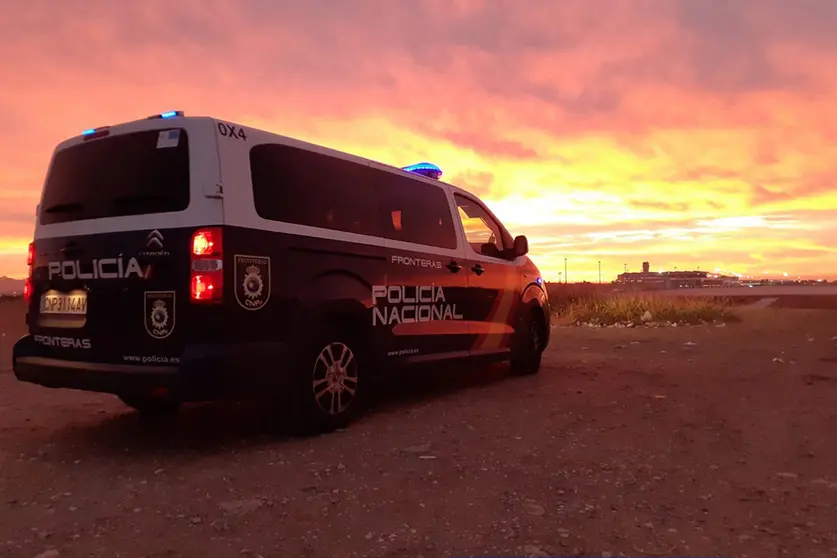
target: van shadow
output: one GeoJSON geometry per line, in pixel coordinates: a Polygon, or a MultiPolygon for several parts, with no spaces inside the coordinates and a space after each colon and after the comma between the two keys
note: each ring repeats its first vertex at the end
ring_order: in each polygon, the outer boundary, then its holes
{"type": "MultiPolygon", "coordinates": [[[[89,459],[97,454],[130,456],[133,461],[179,453],[212,454],[276,443],[292,443],[300,439],[292,437],[274,417],[269,406],[260,402],[220,402],[185,405],[177,415],[169,417],[144,417],[128,408],[99,420],[82,423],[70,423],[54,431],[49,442],[67,458],[89,459]]],[[[499,364],[454,365],[405,371],[371,382],[368,403],[357,418],[357,422],[388,420],[388,415],[403,416],[400,411],[411,406],[449,395],[468,397],[468,392],[502,381],[513,381],[509,374],[507,365],[499,364]]]]}

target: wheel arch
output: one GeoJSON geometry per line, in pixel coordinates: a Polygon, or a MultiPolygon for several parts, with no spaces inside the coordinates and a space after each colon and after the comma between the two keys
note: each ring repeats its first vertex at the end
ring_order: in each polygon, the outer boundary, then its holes
{"type": "Polygon", "coordinates": [[[384,332],[375,330],[372,325],[372,313],[373,309],[372,286],[385,280],[382,276],[383,270],[372,267],[368,273],[361,274],[345,270],[334,269],[321,274],[309,281],[299,295],[299,299],[306,314],[306,335],[311,336],[324,326],[335,327],[350,334],[368,358],[368,363],[376,369],[383,359],[382,354],[386,340],[384,332]]]}
{"type": "Polygon", "coordinates": [[[367,358],[369,364],[376,369],[381,359],[381,339],[376,334],[371,324],[370,310],[361,302],[355,299],[330,299],[320,303],[312,310],[309,320],[309,336],[314,337],[319,332],[326,328],[332,328],[341,333],[348,334],[351,340],[358,344],[358,348],[367,358]]]}

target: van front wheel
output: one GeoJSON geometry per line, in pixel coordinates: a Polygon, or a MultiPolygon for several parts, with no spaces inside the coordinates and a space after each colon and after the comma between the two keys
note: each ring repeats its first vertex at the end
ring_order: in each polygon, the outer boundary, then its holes
{"type": "Polygon", "coordinates": [[[534,375],[541,369],[542,355],[544,349],[542,340],[544,325],[543,318],[533,311],[527,314],[521,321],[518,327],[515,351],[510,362],[512,372],[517,375],[534,375]]]}

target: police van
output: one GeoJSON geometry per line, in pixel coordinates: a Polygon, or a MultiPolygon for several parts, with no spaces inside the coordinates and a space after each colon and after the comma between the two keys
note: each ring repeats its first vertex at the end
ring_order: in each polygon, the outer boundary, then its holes
{"type": "Polygon", "coordinates": [[[52,155],[37,211],[35,232],[28,256],[29,274],[24,291],[29,332],[14,345],[13,368],[17,379],[49,387],[79,389],[113,394],[142,413],[170,413],[183,402],[274,395],[295,423],[314,432],[347,425],[373,377],[411,365],[480,358],[509,361],[516,374],[537,373],[550,335],[550,305],[539,270],[529,258],[526,236],[513,237],[478,197],[440,180],[441,169],[426,163],[397,168],[305,142],[210,117],[187,117],[178,110],[131,122],[90,129],[59,144],[52,155]]]}

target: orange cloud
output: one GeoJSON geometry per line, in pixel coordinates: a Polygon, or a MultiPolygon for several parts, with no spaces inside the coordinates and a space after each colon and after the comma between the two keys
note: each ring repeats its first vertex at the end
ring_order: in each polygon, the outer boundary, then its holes
{"type": "Polygon", "coordinates": [[[780,272],[809,276],[837,273],[837,254],[832,246],[837,232],[837,111],[835,107],[837,47],[837,2],[826,0],[742,0],[735,2],[672,0],[479,1],[475,0],[306,1],[301,3],[209,1],[120,3],[96,0],[83,3],[34,0],[6,9],[0,28],[1,113],[6,132],[0,141],[0,274],[25,274],[25,248],[32,233],[32,215],[51,150],[58,141],[89,127],[133,119],[172,108],[239,121],[398,165],[429,159],[445,169],[445,179],[481,194],[514,233],[529,234],[533,255],[551,280],[567,260],[571,279],[596,280],[599,260],[606,279],[649,258],[653,268],[719,267],[745,273],[780,272]]]}

